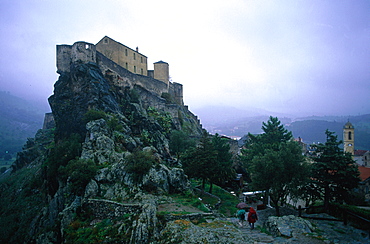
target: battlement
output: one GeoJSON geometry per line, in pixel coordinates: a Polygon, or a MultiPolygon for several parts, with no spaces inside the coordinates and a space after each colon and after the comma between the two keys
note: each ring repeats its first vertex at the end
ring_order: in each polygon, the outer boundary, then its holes
{"type": "Polygon", "coordinates": [[[76,42],[72,45],[57,45],[57,73],[68,72],[70,71],[70,67],[71,63],[76,62],[85,63],[90,62],[92,62],[96,63],[96,46],[93,44],[85,42],[76,42]]]}

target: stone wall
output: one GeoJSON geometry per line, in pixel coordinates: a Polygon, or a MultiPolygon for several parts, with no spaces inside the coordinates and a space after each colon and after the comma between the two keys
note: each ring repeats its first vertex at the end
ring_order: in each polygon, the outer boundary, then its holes
{"type": "Polygon", "coordinates": [[[51,129],[55,127],[55,121],[52,113],[45,113],[43,127],[43,129],[51,129]]]}
{"type": "Polygon", "coordinates": [[[91,62],[96,63],[96,49],[95,45],[90,43],[84,42],[77,42],[72,45],[57,45],[57,52],[56,56],[57,60],[56,59],[57,65],[57,73],[70,72],[70,66],[73,62],[86,63],[91,62]]]}
{"type": "Polygon", "coordinates": [[[175,83],[171,83],[171,81],[169,84],[168,93],[173,97],[177,104],[182,105],[184,105],[183,98],[183,88],[182,84],[174,82],[175,83]]]}
{"type": "Polygon", "coordinates": [[[154,78],[163,82],[167,84],[169,84],[169,67],[168,63],[161,61],[154,63],[154,78]]]}
{"type": "Polygon", "coordinates": [[[147,76],[147,57],[142,54],[138,52],[138,48],[136,51],[110,38],[106,36],[100,40],[96,45],[97,50],[105,56],[124,68],[128,70],[133,73],[147,76]]]}
{"type": "Polygon", "coordinates": [[[133,88],[136,84],[150,91],[155,93],[160,96],[163,92],[167,92],[168,90],[167,84],[160,81],[147,76],[135,74],[122,67],[105,56],[99,52],[97,52],[97,62],[104,75],[110,72],[113,77],[111,77],[111,81],[113,81],[117,86],[133,88]]]}
{"type": "Polygon", "coordinates": [[[112,201],[103,199],[88,199],[86,206],[92,210],[95,217],[96,218],[103,219],[110,218],[114,218],[122,216],[126,214],[133,214],[137,215],[141,213],[142,209],[142,205],[138,204],[125,204],[112,201]]]}

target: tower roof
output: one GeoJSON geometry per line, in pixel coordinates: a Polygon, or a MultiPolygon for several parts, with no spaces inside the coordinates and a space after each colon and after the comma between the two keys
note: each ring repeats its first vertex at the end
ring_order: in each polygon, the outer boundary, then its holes
{"type": "Polygon", "coordinates": [[[168,63],[161,60],[157,62],[154,63],[163,63],[168,64],[168,63]]]}
{"type": "Polygon", "coordinates": [[[347,129],[354,128],[354,126],[348,121],[344,126],[343,128],[347,129]]]}

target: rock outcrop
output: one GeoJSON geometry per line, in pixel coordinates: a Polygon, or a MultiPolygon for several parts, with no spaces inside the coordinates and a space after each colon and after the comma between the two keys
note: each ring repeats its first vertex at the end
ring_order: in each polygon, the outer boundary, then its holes
{"type": "MultiPolygon", "coordinates": [[[[131,73],[125,77],[121,67],[114,70],[115,65],[109,62],[109,73],[107,63],[102,62],[104,56],[94,62],[97,58],[93,55],[86,61],[81,54],[69,63],[58,58],[58,63],[62,62],[64,68],[58,71],[60,76],[54,87],[54,93],[49,99],[55,123],[55,128],[40,130],[34,139],[29,140],[24,151],[20,153],[13,167],[14,173],[31,167],[37,174],[37,180],[16,191],[22,192],[30,189],[38,193],[37,211],[20,210],[19,216],[26,214],[28,223],[23,220],[21,232],[7,230],[7,234],[1,237],[5,242],[56,243],[74,243],[80,235],[91,238],[90,242],[100,242],[103,238],[105,243],[149,243],[161,240],[163,236],[162,228],[167,224],[157,218],[158,199],[163,195],[188,191],[190,186],[187,177],[171,155],[169,148],[170,130],[186,130],[192,137],[201,136],[202,129],[197,118],[180,102],[175,102],[180,98],[172,99],[170,94],[162,96],[142,86],[143,82],[131,82],[135,79],[145,79],[131,73]]],[[[0,191],[0,197],[20,200],[20,194],[11,189],[0,191]]],[[[5,217],[12,208],[7,207],[1,214],[5,217]]],[[[12,214],[14,221],[18,218],[17,212],[12,214]]],[[[84,52],[81,48],[75,52],[84,52]]],[[[152,78],[145,78],[147,83],[152,78]]]]}
{"type": "Polygon", "coordinates": [[[310,233],[315,229],[309,221],[299,217],[291,215],[287,215],[287,216],[278,217],[274,216],[270,216],[266,222],[265,221],[264,225],[268,232],[272,234],[274,236],[281,236],[290,238],[303,233],[310,233]]]}

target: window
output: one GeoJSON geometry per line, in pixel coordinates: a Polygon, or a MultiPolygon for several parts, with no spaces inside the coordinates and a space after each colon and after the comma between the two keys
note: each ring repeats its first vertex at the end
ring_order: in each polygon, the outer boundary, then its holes
{"type": "Polygon", "coordinates": [[[351,132],[348,132],[348,140],[352,140],[352,137],[351,132]]]}
{"type": "Polygon", "coordinates": [[[136,60],[136,54],[134,52],[133,55],[134,60],[136,60]]]}
{"type": "Polygon", "coordinates": [[[134,66],[134,73],[136,73],[136,66],[134,66]]]}
{"type": "Polygon", "coordinates": [[[141,63],[143,63],[143,57],[141,57],[141,63]]]}
{"type": "Polygon", "coordinates": [[[126,48],[125,51],[125,56],[128,56],[128,53],[126,48]]]}
{"type": "Polygon", "coordinates": [[[127,70],[128,68],[128,63],[126,61],[125,66],[127,70]]]}
{"type": "Polygon", "coordinates": [[[105,38],[104,41],[105,44],[108,44],[108,38],[105,38]]]}
{"type": "Polygon", "coordinates": [[[141,75],[143,75],[143,69],[141,67],[141,75]]]}

